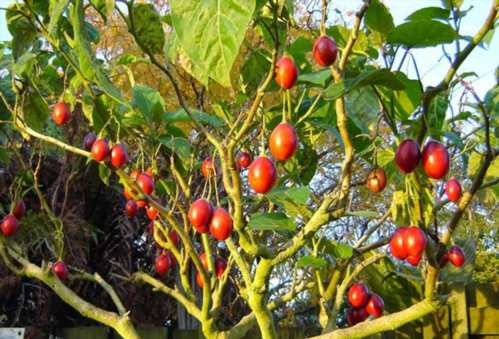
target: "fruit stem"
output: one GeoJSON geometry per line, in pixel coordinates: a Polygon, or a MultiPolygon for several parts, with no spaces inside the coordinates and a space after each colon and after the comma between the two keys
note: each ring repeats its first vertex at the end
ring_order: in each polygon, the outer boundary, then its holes
{"type": "Polygon", "coordinates": [[[287,115],[288,113],[287,118],[289,120],[291,120],[292,110],[291,102],[291,98],[290,91],[288,90],[286,90],[287,108],[288,108],[287,115]]]}
{"type": "MultiPolygon", "coordinates": [[[[265,116],[266,115],[262,114],[262,129],[260,135],[260,141],[261,145],[260,156],[265,156],[265,131],[266,129],[265,116]]],[[[283,114],[283,119],[284,117],[284,112],[283,114]]]]}

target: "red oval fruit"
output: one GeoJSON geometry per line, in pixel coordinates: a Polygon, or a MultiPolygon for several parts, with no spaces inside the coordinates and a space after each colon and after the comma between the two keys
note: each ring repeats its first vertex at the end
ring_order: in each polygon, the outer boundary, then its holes
{"type": "Polygon", "coordinates": [[[460,184],[458,180],[454,178],[452,178],[446,183],[445,190],[447,196],[450,201],[454,202],[458,202],[461,197],[462,193],[461,185],[460,184]]]}
{"type": "Polygon", "coordinates": [[[171,261],[169,256],[165,254],[162,254],[155,258],[155,270],[158,275],[163,276],[167,273],[172,265],[171,261]]]}
{"type": "Polygon", "coordinates": [[[269,144],[270,150],[272,154],[277,160],[282,161],[289,160],[287,159],[291,158],[296,150],[298,143],[298,138],[296,132],[294,128],[291,124],[287,123],[281,123],[275,127],[270,136],[269,140],[269,144]]]}
{"type": "Polygon", "coordinates": [[[386,184],[386,176],[385,171],[381,168],[376,168],[370,172],[367,178],[367,187],[370,191],[374,193],[378,193],[380,192],[385,188],[386,184]]]}
{"type": "Polygon", "coordinates": [[[51,115],[52,119],[56,125],[60,126],[63,125],[69,121],[71,117],[71,114],[69,106],[65,103],[63,102],[59,102],[54,105],[53,110],[51,115]]]}
{"type": "Polygon", "coordinates": [[[106,159],[108,157],[109,153],[109,145],[107,140],[105,139],[97,139],[93,144],[91,150],[92,158],[96,161],[102,161],[106,159]]]}
{"type": "Polygon", "coordinates": [[[125,212],[127,216],[131,218],[136,216],[138,212],[138,208],[137,203],[133,200],[128,200],[125,206],[125,212]]]}
{"type": "Polygon", "coordinates": [[[150,206],[146,208],[146,213],[149,219],[152,221],[156,219],[158,215],[158,211],[154,206],[150,206]]]}
{"type": "Polygon", "coordinates": [[[14,208],[12,214],[19,220],[23,217],[25,212],[26,208],[25,204],[23,200],[22,200],[18,202],[17,203],[14,208]]]}
{"type": "Polygon", "coordinates": [[[209,225],[209,229],[211,234],[215,239],[223,241],[227,239],[230,235],[232,231],[233,225],[233,221],[231,216],[225,209],[221,208],[216,208],[214,212],[209,225]]]}
{"type": "Polygon", "coordinates": [[[276,64],[275,73],[275,82],[281,87],[285,89],[289,89],[293,87],[297,79],[299,71],[294,62],[293,59],[287,56],[282,56],[276,64]]]}
{"type": "Polygon", "coordinates": [[[420,161],[421,155],[417,142],[411,139],[405,139],[399,146],[396,152],[395,161],[401,171],[405,173],[409,173],[416,169],[420,161]]]}
{"type": "Polygon", "coordinates": [[[465,257],[464,253],[460,247],[458,246],[453,246],[449,249],[448,254],[448,258],[449,260],[454,266],[459,267],[463,266],[465,262],[465,257]]]}
{"type": "Polygon", "coordinates": [[[201,167],[201,171],[204,177],[206,177],[206,178],[215,174],[215,168],[213,162],[211,158],[205,158],[207,159],[203,160],[201,167]]]}
{"type": "Polygon", "coordinates": [[[3,234],[5,237],[9,237],[13,235],[17,232],[19,226],[18,221],[14,215],[10,214],[6,216],[5,216],[0,226],[3,234]]]}
{"type": "Polygon", "coordinates": [[[137,182],[138,186],[139,186],[144,194],[151,195],[154,189],[154,184],[153,179],[149,176],[145,174],[140,174],[137,178],[137,182]]]}
{"type": "Polygon", "coordinates": [[[95,134],[96,133],[90,132],[86,134],[83,140],[83,146],[85,150],[89,151],[91,150],[94,143],[97,139],[97,138],[95,134]]]}
{"type": "Polygon", "coordinates": [[[52,265],[52,271],[60,280],[64,280],[67,278],[68,274],[68,270],[66,264],[62,261],[58,261],[52,265]]]}
{"type": "Polygon", "coordinates": [[[249,168],[248,174],[248,178],[249,184],[255,192],[260,193],[265,193],[269,191],[275,183],[277,178],[277,174],[276,169],[273,162],[268,158],[264,156],[260,156],[255,159],[252,163],[249,168]]]}
{"type": "Polygon", "coordinates": [[[349,326],[353,326],[358,323],[362,322],[367,319],[369,315],[364,308],[357,309],[351,308],[349,308],[347,312],[347,321],[349,326]]]}
{"type": "Polygon", "coordinates": [[[220,257],[217,257],[215,260],[215,274],[218,279],[220,279],[227,267],[227,262],[224,258],[220,257]]]}
{"type": "Polygon", "coordinates": [[[352,307],[356,308],[360,308],[362,307],[367,303],[369,295],[369,292],[367,288],[364,284],[360,283],[353,283],[348,292],[348,301],[352,307]]]}
{"type": "Polygon", "coordinates": [[[337,55],[337,47],[335,41],[329,37],[325,35],[321,36],[315,41],[312,52],[315,60],[318,64],[324,67],[330,66],[335,62],[337,55]]]}
{"type": "Polygon", "coordinates": [[[180,243],[180,238],[178,234],[175,230],[171,230],[173,231],[170,231],[168,237],[169,235],[170,240],[171,240],[175,247],[178,247],[180,243]]]}
{"type": "Polygon", "coordinates": [[[198,199],[192,204],[188,212],[188,217],[189,221],[196,229],[200,233],[207,233],[209,230],[209,224],[211,220],[213,213],[213,208],[209,202],[203,199],[198,199]]]}
{"type": "Polygon", "coordinates": [[[415,256],[408,256],[406,259],[407,262],[413,266],[417,266],[419,263],[422,257],[422,254],[415,256]]]}
{"type": "Polygon", "coordinates": [[[240,152],[238,156],[236,162],[238,169],[243,169],[248,167],[251,163],[251,155],[247,152],[240,152]]]}
{"type": "Polygon", "coordinates": [[[116,168],[120,168],[125,165],[128,161],[128,155],[125,147],[121,144],[117,144],[112,147],[111,154],[111,162],[112,166],[116,168]]]}
{"type": "Polygon", "coordinates": [[[446,175],[449,169],[449,155],[446,147],[439,143],[435,141],[429,141],[425,146],[422,153],[422,160],[423,168],[426,174],[430,177],[434,179],[440,179],[446,175]]]}
{"type": "Polygon", "coordinates": [[[420,256],[424,250],[426,245],[426,237],[424,232],[419,228],[415,226],[411,226],[406,229],[405,235],[405,248],[406,246],[408,256],[420,256]]]}
{"type": "Polygon", "coordinates": [[[391,253],[394,257],[398,259],[403,260],[408,256],[407,249],[405,243],[406,234],[407,228],[403,227],[400,227],[394,232],[392,236],[389,244],[391,253]]]}
{"type": "Polygon", "coordinates": [[[378,295],[372,292],[367,303],[365,307],[366,312],[371,315],[377,318],[381,317],[383,313],[384,303],[382,298],[378,295]]]}
{"type": "Polygon", "coordinates": [[[204,287],[204,280],[200,272],[198,272],[200,271],[196,272],[196,282],[199,287],[202,288],[204,287]]]}
{"type": "Polygon", "coordinates": [[[444,253],[441,257],[439,261],[440,267],[443,268],[449,261],[449,257],[447,252],[445,253],[444,253]]]}

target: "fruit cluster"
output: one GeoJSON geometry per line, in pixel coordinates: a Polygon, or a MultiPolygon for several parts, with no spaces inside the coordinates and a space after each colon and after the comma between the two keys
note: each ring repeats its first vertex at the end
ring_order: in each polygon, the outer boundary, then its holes
{"type": "MultiPolygon", "coordinates": [[[[217,279],[220,279],[225,271],[227,267],[227,260],[219,256],[216,257],[211,259],[214,260],[215,275],[217,279]]],[[[202,253],[198,256],[205,270],[209,270],[209,264],[207,258],[206,253],[202,253]]],[[[199,287],[202,288],[204,287],[204,280],[200,271],[196,272],[196,282],[199,287]]]]}
{"type": "Polygon", "coordinates": [[[465,261],[465,257],[464,253],[460,247],[456,245],[453,245],[441,258],[440,263],[441,267],[443,267],[449,262],[456,267],[461,267],[464,265],[465,261]]]}
{"type": "Polygon", "coordinates": [[[425,234],[421,229],[415,226],[411,226],[409,227],[401,227],[396,230],[389,243],[391,252],[394,257],[401,260],[405,260],[413,266],[417,266],[420,261],[427,242],[425,234]]]}
{"type": "Polygon", "coordinates": [[[383,314],[384,303],[382,298],[377,294],[369,292],[369,290],[363,283],[355,283],[349,288],[347,298],[350,306],[347,310],[347,322],[350,327],[367,319],[369,315],[378,318],[382,316],[383,314]]]}
{"type": "Polygon", "coordinates": [[[8,214],[4,217],[0,226],[2,233],[5,237],[10,237],[16,234],[19,227],[19,220],[24,216],[26,209],[25,203],[21,200],[15,204],[10,214],[8,214]]]}

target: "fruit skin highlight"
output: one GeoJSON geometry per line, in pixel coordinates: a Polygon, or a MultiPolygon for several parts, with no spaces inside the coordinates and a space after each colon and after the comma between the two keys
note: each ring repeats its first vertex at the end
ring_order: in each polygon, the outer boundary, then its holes
{"type": "Polygon", "coordinates": [[[297,79],[299,71],[295,64],[293,59],[288,56],[282,56],[276,64],[275,73],[275,82],[281,87],[285,89],[289,89],[293,87],[297,79]]]}
{"type": "Polygon", "coordinates": [[[249,168],[248,175],[248,179],[250,187],[257,193],[266,193],[272,188],[275,183],[277,179],[277,174],[275,166],[273,162],[268,158],[264,156],[260,156],[255,159],[252,163],[249,168]]]}
{"type": "Polygon", "coordinates": [[[212,236],[216,239],[222,241],[227,239],[230,235],[232,231],[233,225],[233,221],[230,215],[225,209],[221,208],[216,208],[214,212],[209,226],[209,230],[212,236]]]}
{"type": "Polygon", "coordinates": [[[462,195],[462,189],[460,184],[458,180],[454,178],[452,178],[446,183],[445,190],[446,194],[449,200],[453,202],[458,202],[462,195]]]}
{"type": "Polygon", "coordinates": [[[449,169],[449,155],[446,147],[439,143],[435,141],[429,141],[425,146],[423,150],[422,157],[422,162],[423,168],[427,176],[434,179],[440,179],[444,177],[447,173],[449,169]]]}
{"type": "Polygon", "coordinates": [[[296,132],[294,128],[291,124],[287,123],[281,123],[275,127],[270,136],[269,141],[269,147],[271,152],[275,159],[282,161],[287,160],[292,157],[295,152],[297,148],[298,142],[298,138],[296,132]]]}

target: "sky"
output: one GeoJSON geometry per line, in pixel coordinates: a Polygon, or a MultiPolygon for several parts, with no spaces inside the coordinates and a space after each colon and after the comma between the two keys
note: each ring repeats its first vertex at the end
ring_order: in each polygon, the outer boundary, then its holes
{"type": "MultiPolygon", "coordinates": [[[[488,89],[489,89],[495,84],[495,69],[499,64],[499,32],[494,37],[487,51],[482,48],[476,48],[459,69],[460,73],[472,71],[478,74],[479,78],[473,81],[473,86],[479,95],[483,97],[488,89]]],[[[424,86],[435,85],[442,79],[449,66],[449,62],[445,58],[441,58],[442,52],[441,47],[414,50],[414,54],[418,63],[424,86]]],[[[461,34],[466,35],[472,35],[478,30],[487,14],[491,5],[491,0],[465,0],[461,8],[466,9],[473,5],[473,10],[464,18],[461,28],[461,34]]],[[[384,0],[383,2],[389,7],[396,24],[402,23],[406,17],[419,8],[431,6],[441,6],[441,0],[384,0]]],[[[342,11],[355,10],[361,7],[362,0],[331,0],[332,6],[342,11]]],[[[0,41],[10,39],[10,35],[6,27],[5,13],[0,10],[0,41]]],[[[412,66],[407,69],[405,66],[401,69],[414,77],[412,66]]],[[[0,7],[7,7],[11,0],[0,0],[0,7]]]]}

